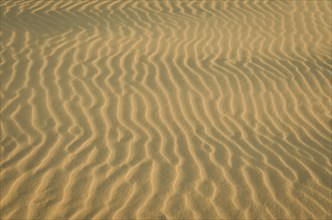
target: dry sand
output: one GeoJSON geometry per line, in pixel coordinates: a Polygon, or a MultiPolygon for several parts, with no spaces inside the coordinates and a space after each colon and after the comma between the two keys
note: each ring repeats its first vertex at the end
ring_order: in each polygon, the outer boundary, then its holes
{"type": "Polygon", "coordinates": [[[328,219],[332,217],[331,200],[331,105],[332,97],[331,60],[331,1],[241,1],[113,0],[1,0],[1,192],[0,219],[229,219],[328,219]]]}

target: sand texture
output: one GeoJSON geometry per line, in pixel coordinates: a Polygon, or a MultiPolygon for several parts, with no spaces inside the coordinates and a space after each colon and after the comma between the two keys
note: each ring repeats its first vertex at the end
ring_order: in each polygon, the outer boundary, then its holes
{"type": "Polygon", "coordinates": [[[1,172],[0,220],[29,219],[197,219],[332,219],[331,197],[332,153],[332,65],[331,12],[332,4],[331,0],[267,1],[177,0],[1,0],[1,108],[0,166],[1,172]]]}

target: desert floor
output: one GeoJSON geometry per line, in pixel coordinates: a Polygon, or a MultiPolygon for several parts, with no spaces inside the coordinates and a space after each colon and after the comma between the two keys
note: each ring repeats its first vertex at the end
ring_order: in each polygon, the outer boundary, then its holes
{"type": "Polygon", "coordinates": [[[195,0],[1,0],[1,60],[1,120],[0,156],[1,176],[0,219],[30,219],[227,219],[332,219],[331,185],[332,171],[332,48],[332,2],[328,0],[250,1],[195,0]]]}

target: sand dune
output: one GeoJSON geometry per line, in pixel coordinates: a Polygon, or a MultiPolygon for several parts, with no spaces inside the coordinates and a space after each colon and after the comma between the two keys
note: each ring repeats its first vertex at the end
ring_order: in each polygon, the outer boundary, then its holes
{"type": "Polygon", "coordinates": [[[118,0],[110,1],[88,0],[52,0],[46,1],[24,0],[4,0],[0,2],[1,14],[1,188],[0,219],[327,219],[332,218],[331,188],[332,102],[331,1],[232,1],[118,0]]]}

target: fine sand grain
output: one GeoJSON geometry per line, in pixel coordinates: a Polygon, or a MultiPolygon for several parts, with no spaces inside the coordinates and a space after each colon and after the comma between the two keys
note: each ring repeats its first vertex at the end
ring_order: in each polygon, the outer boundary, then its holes
{"type": "Polygon", "coordinates": [[[1,190],[0,219],[246,219],[331,219],[332,136],[332,97],[331,0],[268,1],[171,0],[1,0],[1,62],[1,135],[0,142],[1,190]]]}

